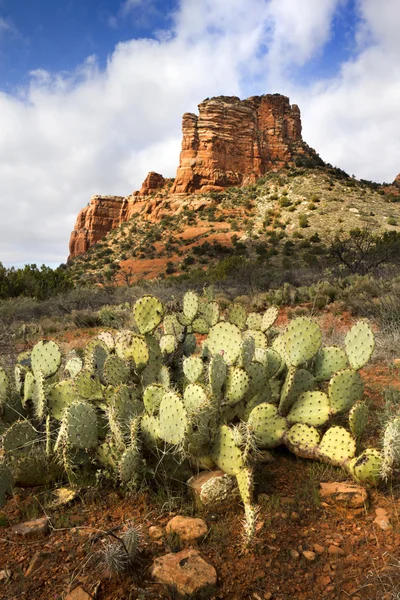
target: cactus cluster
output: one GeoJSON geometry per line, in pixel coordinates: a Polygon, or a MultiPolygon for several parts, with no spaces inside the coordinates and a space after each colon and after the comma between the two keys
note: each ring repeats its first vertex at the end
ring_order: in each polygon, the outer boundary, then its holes
{"type": "Polygon", "coordinates": [[[188,478],[192,472],[217,466],[236,479],[245,510],[245,537],[248,544],[254,532],[257,509],[253,497],[254,472],[260,450],[285,445],[298,456],[318,460],[342,467],[358,482],[376,485],[381,470],[382,456],[376,449],[367,449],[358,457],[356,450],[368,417],[366,405],[362,402],[363,384],[359,371],[371,357],[375,337],[366,321],[358,322],[347,334],[344,347],[322,347],[322,333],[317,323],[309,317],[294,318],[279,336],[273,328],[279,310],[272,305],[263,315],[248,313],[241,304],[232,303],[224,313],[209,294],[201,297],[192,291],[184,295],[181,313],[168,313],[158,298],[145,295],[132,307],[137,329],[102,333],[88,344],[82,358],[75,354],[63,357],[55,342],[38,342],[31,351],[20,356],[15,369],[15,382],[0,368],[0,408],[5,430],[0,443],[6,457],[0,465],[0,506],[14,482],[22,484],[29,470],[30,479],[66,475],[72,484],[94,483],[101,472],[128,489],[136,488],[144,478],[155,475],[161,462],[170,479],[188,478]],[[348,429],[343,426],[343,413],[348,413],[348,429]]]}

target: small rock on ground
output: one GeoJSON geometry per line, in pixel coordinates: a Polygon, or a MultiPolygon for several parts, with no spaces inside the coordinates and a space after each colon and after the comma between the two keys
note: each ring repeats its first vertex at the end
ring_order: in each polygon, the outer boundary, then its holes
{"type": "Polygon", "coordinates": [[[305,558],[310,561],[314,561],[316,557],[316,556],[315,552],[309,551],[303,551],[303,553],[302,553],[305,558]]]}
{"type": "Polygon", "coordinates": [[[167,534],[174,533],[179,536],[181,541],[191,542],[203,537],[207,533],[208,529],[206,522],[200,518],[183,517],[179,515],[172,518],[167,524],[166,529],[167,534]]]}
{"type": "Polygon", "coordinates": [[[390,530],[392,529],[392,525],[390,523],[389,517],[386,510],[380,507],[376,508],[375,512],[377,516],[374,520],[374,524],[378,525],[383,531],[390,530]]]}
{"type": "Polygon", "coordinates": [[[32,537],[38,535],[43,535],[47,533],[49,529],[49,523],[47,517],[44,517],[18,524],[12,528],[12,532],[16,535],[20,535],[24,537],[32,537]]]}
{"type": "Polygon", "coordinates": [[[364,506],[367,502],[368,498],[368,494],[365,488],[351,484],[333,482],[331,483],[320,483],[320,495],[321,499],[329,503],[329,502],[349,508],[356,508],[364,506]]]}
{"type": "Polygon", "coordinates": [[[228,475],[223,470],[214,470],[200,473],[190,478],[187,483],[194,497],[195,501],[198,506],[206,506],[214,508],[232,502],[239,494],[236,483],[235,477],[228,475]]]}
{"type": "Polygon", "coordinates": [[[65,600],[92,600],[93,596],[86,592],[81,586],[77,587],[65,597],[65,600]]]}
{"type": "Polygon", "coordinates": [[[157,526],[153,526],[149,527],[149,536],[151,539],[158,540],[162,538],[163,536],[163,530],[161,527],[157,526]]]}
{"type": "Polygon", "coordinates": [[[201,555],[197,550],[191,549],[186,549],[176,553],[171,553],[155,559],[151,569],[152,576],[159,582],[177,589],[178,594],[185,595],[191,595],[197,593],[201,593],[205,596],[208,592],[211,594],[217,580],[217,574],[215,568],[203,559],[201,555]]]}
{"type": "Polygon", "coordinates": [[[44,553],[37,551],[33,556],[27,569],[25,573],[25,577],[27,578],[33,575],[37,575],[40,570],[45,566],[45,564],[53,555],[49,552],[44,552],[44,553]]]}

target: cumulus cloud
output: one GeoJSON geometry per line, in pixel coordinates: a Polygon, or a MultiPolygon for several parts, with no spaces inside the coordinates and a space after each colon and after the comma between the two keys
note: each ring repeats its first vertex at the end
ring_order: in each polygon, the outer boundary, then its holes
{"type": "Polygon", "coordinates": [[[400,77],[394,57],[399,39],[391,10],[397,6],[396,0],[381,0],[382,10],[378,15],[372,0],[359,0],[358,54],[342,67],[336,78],[320,82],[307,90],[290,81],[291,68],[305,66],[330,40],[333,15],[345,0],[246,0],[182,0],[172,18],[173,27],[155,39],[139,39],[118,44],[109,57],[105,68],[101,70],[95,57],[89,57],[71,73],[48,73],[39,68],[31,74],[30,84],[15,95],[0,93],[0,257],[4,263],[44,262],[55,264],[66,260],[69,235],[78,212],[94,193],[125,195],[138,188],[150,169],[174,177],[179,155],[181,134],[181,115],[187,111],[196,111],[196,105],[206,97],[221,94],[245,96],[274,92],[288,93],[302,108],[305,139],[319,151],[324,159],[364,177],[390,180],[400,169],[400,164],[395,166],[400,144],[397,113],[400,77]],[[384,37],[384,21],[389,19],[394,30],[389,40],[384,37]]]}

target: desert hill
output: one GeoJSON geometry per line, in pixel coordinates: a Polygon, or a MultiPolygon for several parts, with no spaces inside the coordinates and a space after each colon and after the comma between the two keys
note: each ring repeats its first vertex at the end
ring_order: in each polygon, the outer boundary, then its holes
{"type": "Polygon", "coordinates": [[[99,281],[103,277],[134,281],[207,268],[231,253],[261,256],[277,263],[277,256],[295,254],[300,260],[313,261],[323,247],[339,230],[348,231],[355,228],[368,228],[372,231],[396,230],[400,219],[400,208],[397,203],[400,189],[399,177],[390,185],[381,185],[351,177],[340,169],[325,163],[302,139],[300,110],[284,96],[274,94],[243,99],[223,96],[204,100],[199,106],[199,116],[187,112],[183,117],[183,136],[180,160],[175,179],[165,179],[162,175],[152,172],[148,174],[139,191],[125,197],[111,196],[93,196],[89,205],[79,213],[70,242],[69,265],[76,281],[99,281]],[[299,246],[304,250],[300,256],[292,250],[299,246]]]}

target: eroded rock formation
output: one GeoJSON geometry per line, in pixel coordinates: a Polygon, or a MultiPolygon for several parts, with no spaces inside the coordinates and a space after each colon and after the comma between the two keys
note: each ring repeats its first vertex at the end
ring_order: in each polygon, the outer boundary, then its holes
{"type": "Polygon", "coordinates": [[[276,94],[252,97],[242,101],[236,97],[219,97],[208,99],[199,104],[199,116],[187,112],[183,117],[183,137],[180,161],[172,193],[184,193],[203,192],[222,187],[247,184],[255,181],[269,170],[281,168],[296,157],[311,152],[302,139],[300,111],[297,105],[290,105],[289,98],[276,94]]]}
{"type": "Polygon", "coordinates": [[[170,210],[178,213],[182,195],[206,192],[224,187],[245,185],[255,181],[270,170],[276,170],[300,157],[320,160],[315,152],[302,140],[300,111],[297,105],[291,105],[287,97],[277,94],[251,97],[245,100],[223,96],[204,100],[199,106],[199,115],[184,113],[182,126],[183,136],[179,165],[174,183],[156,172],[149,172],[140,190],[125,198],[113,196],[93,196],[89,205],[80,212],[70,239],[70,258],[83,253],[107,233],[138,212],[155,221],[170,210]]]}

